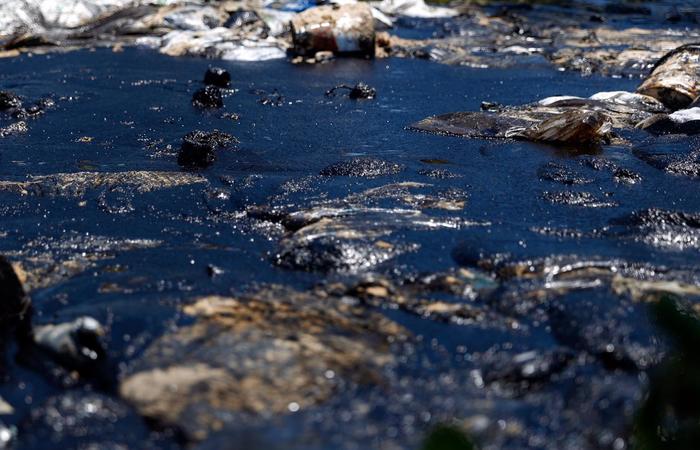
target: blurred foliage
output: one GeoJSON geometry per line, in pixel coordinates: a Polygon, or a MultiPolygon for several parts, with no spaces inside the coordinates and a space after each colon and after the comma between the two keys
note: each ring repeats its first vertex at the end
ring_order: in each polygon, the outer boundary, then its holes
{"type": "Polygon", "coordinates": [[[673,296],[665,295],[652,305],[654,317],[657,323],[671,338],[673,347],[663,363],[650,377],[648,396],[638,412],[635,423],[633,448],[640,450],[680,450],[700,448],[700,318],[690,309],[673,296]]]}
{"type": "Polygon", "coordinates": [[[456,427],[444,425],[439,425],[430,432],[423,443],[422,450],[476,450],[476,447],[464,433],[456,427]]]}

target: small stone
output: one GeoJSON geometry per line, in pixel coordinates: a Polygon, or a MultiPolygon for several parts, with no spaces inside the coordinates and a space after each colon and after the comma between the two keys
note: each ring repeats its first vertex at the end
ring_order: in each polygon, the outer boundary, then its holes
{"type": "Polygon", "coordinates": [[[189,133],[183,137],[181,148],[178,157],[178,164],[184,167],[206,167],[215,161],[215,150],[237,141],[234,137],[225,133],[216,130],[212,132],[206,132],[198,130],[189,133]]]}
{"type": "Polygon", "coordinates": [[[349,97],[351,99],[372,99],[376,97],[376,89],[371,87],[363,82],[359,82],[350,90],[349,97]]]}
{"type": "Polygon", "coordinates": [[[211,67],[207,69],[204,78],[204,84],[209,85],[216,86],[221,88],[225,88],[229,87],[231,79],[230,73],[224,69],[219,67],[211,67]]]}
{"type": "Polygon", "coordinates": [[[320,175],[325,176],[341,176],[364,177],[376,177],[396,174],[402,171],[404,167],[401,165],[376,158],[366,157],[364,158],[357,158],[333,164],[324,168],[320,171],[320,175]]]}
{"type": "Polygon", "coordinates": [[[94,318],[85,316],[78,318],[71,322],[38,326],[34,330],[34,340],[38,346],[49,353],[57,360],[68,368],[83,369],[105,359],[106,355],[101,339],[105,332],[100,323],[94,318]]]}
{"type": "Polygon", "coordinates": [[[341,89],[349,90],[348,97],[353,100],[368,99],[372,99],[376,97],[376,89],[371,87],[363,82],[358,82],[355,86],[351,86],[344,84],[338,85],[325,92],[326,97],[331,97],[335,96],[336,92],[341,89]]]}
{"type": "Polygon", "coordinates": [[[207,273],[207,274],[210,278],[214,278],[221,275],[225,273],[224,269],[221,268],[212,264],[208,264],[206,269],[207,273]]]}
{"type": "Polygon", "coordinates": [[[583,177],[568,167],[556,163],[550,162],[538,168],[538,176],[540,180],[556,182],[567,185],[580,185],[592,183],[594,180],[583,177]]]}
{"type": "Polygon", "coordinates": [[[21,100],[18,96],[11,92],[5,91],[0,91],[0,111],[5,111],[11,109],[17,109],[21,108],[22,104],[21,100]]]}
{"type": "Polygon", "coordinates": [[[213,108],[219,108],[223,107],[223,101],[220,89],[215,86],[207,86],[198,90],[193,94],[192,103],[195,107],[206,109],[213,108]]]}
{"type": "Polygon", "coordinates": [[[23,134],[27,133],[29,129],[25,121],[18,121],[0,129],[0,137],[6,137],[12,135],[16,135],[23,134]]]}
{"type": "Polygon", "coordinates": [[[628,169],[622,168],[616,168],[613,172],[614,180],[617,182],[631,184],[635,184],[641,181],[642,179],[641,175],[628,169]]]}
{"type": "Polygon", "coordinates": [[[447,170],[443,169],[422,169],[418,171],[418,174],[432,178],[441,180],[461,177],[461,175],[453,173],[447,170]]]}
{"type": "Polygon", "coordinates": [[[693,107],[691,108],[677,111],[671,114],[657,114],[639,123],[636,127],[656,135],[673,134],[681,134],[694,135],[700,133],[700,107],[693,107]]]}

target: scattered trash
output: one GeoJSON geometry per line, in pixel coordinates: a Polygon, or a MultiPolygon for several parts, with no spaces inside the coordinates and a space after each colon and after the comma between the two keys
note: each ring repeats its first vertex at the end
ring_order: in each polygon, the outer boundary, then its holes
{"type": "Polygon", "coordinates": [[[375,38],[374,21],[370,7],[364,3],[341,5],[328,5],[311,8],[296,15],[291,21],[291,28],[294,54],[302,56],[314,56],[317,52],[330,51],[336,54],[352,54],[365,57],[375,57],[375,38]]]}
{"type": "MultiPolygon", "coordinates": [[[[472,68],[547,63],[584,73],[641,74],[660,53],[696,37],[696,30],[660,29],[647,22],[620,22],[615,14],[644,14],[644,9],[570,6],[572,18],[562,18],[563,5],[538,2],[437,7],[420,0],[392,0],[319,6],[317,1],[99,0],[9,0],[0,5],[0,52],[34,52],[10,62],[0,98],[2,149],[3,249],[14,265],[0,257],[3,392],[0,398],[0,448],[16,439],[18,448],[65,447],[226,448],[233,440],[245,448],[375,448],[421,448],[421,436],[438,424],[423,444],[424,449],[457,448],[501,448],[628,448],[633,412],[647,381],[669,383],[653,375],[668,349],[645,315],[649,293],[672,292],[689,299],[688,307],[700,311],[700,272],[693,263],[700,246],[700,218],[692,195],[682,195],[700,176],[700,152],[694,139],[666,135],[700,132],[700,99],[692,99],[696,51],[687,46],[660,61],[640,92],[628,92],[630,81],[542,71],[495,70],[481,77],[472,68]],[[113,45],[117,49],[137,42],[165,54],[254,61],[289,56],[294,62],[320,63],[344,56],[422,58],[468,67],[459,69],[407,61],[338,60],[324,66],[218,64],[234,71],[185,58],[178,60],[134,50],[41,55],[45,51],[113,45]],[[401,132],[401,126],[443,105],[478,105],[478,97],[521,105],[485,102],[479,110],[429,116],[411,128],[438,134],[554,144],[559,149],[514,142],[467,142],[401,132]],[[339,81],[364,79],[383,91],[382,102],[355,104],[324,100],[319,94],[339,81]],[[214,127],[240,129],[248,150],[211,171],[181,170],[207,167],[238,140],[214,127]],[[44,123],[35,122],[52,101],[29,99],[44,88],[66,105],[44,123]],[[233,73],[241,118],[223,109],[233,73]],[[32,326],[27,289],[42,309],[32,326]],[[197,109],[221,108],[201,115],[180,102],[197,89],[191,100],[197,109]],[[550,94],[561,88],[581,95],[536,96],[535,86],[550,94]],[[584,94],[587,84],[611,90],[584,94]],[[43,74],[44,58],[51,63],[50,80],[43,74]],[[393,23],[390,33],[375,32],[393,23]]],[[[662,401],[652,403],[653,432],[673,436],[674,419],[689,411],[682,402],[662,401]]],[[[377,90],[360,81],[329,88],[325,95],[358,100],[376,98],[377,90]]],[[[691,354],[695,341],[669,358],[691,354]]]]}

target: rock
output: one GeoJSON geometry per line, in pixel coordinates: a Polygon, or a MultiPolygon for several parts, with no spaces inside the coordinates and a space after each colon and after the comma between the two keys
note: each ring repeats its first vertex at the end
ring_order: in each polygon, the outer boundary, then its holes
{"type": "Polygon", "coordinates": [[[204,202],[208,210],[213,214],[224,214],[231,206],[231,191],[220,188],[212,188],[206,190],[203,194],[204,202]]]}
{"type": "Polygon", "coordinates": [[[215,67],[209,67],[205,73],[204,80],[205,85],[211,85],[216,86],[222,88],[228,88],[230,84],[231,78],[230,73],[223,68],[215,67]]]}
{"type": "Polygon", "coordinates": [[[687,109],[679,110],[670,114],[657,114],[639,123],[636,127],[656,135],[673,134],[681,134],[694,135],[700,133],[700,106],[687,109]]]}
{"type": "Polygon", "coordinates": [[[381,159],[370,157],[356,158],[334,164],[326,167],[318,173],[323,176],[339,176],[362,177],[372,178],[382,176],[394,175],[402,171],[405,167],[396,163],[392,163],[381,159]]]}
{"type": "Polygon", "coordinates": [[[607,291],[599,290],[583,290],[555,300],[549,306],[549,323],[553,334],[559,343],[573,349],[585,351],[596,358],[607,368],[611,370],[619,369],[633,371],[646,369],[661,361],[664,349],[659,343],[649,318],[642,305],[620,305],[612,299],[607,291]]]}
{"type": "Polygon", "coordinates": [[[665,106],[674,111],[688,107],[700,94],[700,45],[694,44],[687,44],[679,47],[667,53],[656,63],[651,73],[637,89],[638,93],[653,97],[662,102],[665,106]]]}
{"type": "Polygon", "coordinates": [[[595,146],[602,143],[607,143],[613,136],[611,130],[630,128],[654,114],[667,112],[666,108],[657,100],[649,96],[621,91],[599,92],[588,99],[579,97],[565,96],[548,97],[537,102],[518,106],[507,106],[486,102],[482,103],[482,112],[459,112],[430,117],[411,125],[410,129],[440,134],[477,138],[518,139],[568,146],[595,146]]]}
{"type": "Polygon", "coordinates": [[[617,202],[601,200],[597,198],[590,192],[566,191],[553,192],[547,191],[542,193],[541,198],[553,204],[559,204],[571,206],[576,206],[592,208],[601,208],[618,206],[617,202]]]}
{"type": "Polygon", "coordinates": [[[18,96],[11,92],[5,91],[0,91],[0,111],[16,110],[21,108],[22,104],[21,100],[18,96]]]}
{"type": "Polygon", "coordinates": [[[221,421],[237,421],[240,416],[254,417],[283,415],[299,409],[311,409],[355,384],[369,388],[382,382],[383,374],[395,361],[388,349],[391,341],[403,339],[405,335],[401,328],[380,315],[316,292],[299,292],[275,286],[239,297],[204,297],[185,307],[183,311],[195,321],[160,338],[149,347],[132,372],[123,379],[120,388],[120,395],[134,405],[141,414],[160,423],[180,428],[189,439],[199,440],[221,426],[221,421]]]}
{"type": "Polygon", "coordinates": [[[420,175],[428,177],[439,180],[443,180],[456,178],[460,178],[462,176],[445,169],[421,169],[416,172],[420,175]]]}
{"type": "Polygon", "coordinates": [[[459,265],[465,267],[475,267],[490,271],[496,269],[505,263],[512,260],[526,257],[526,253],[523,247],[510,245],[505,241],[482,239],[473,238],[475,239],[466,239],[458,243],[453,249],[451,253],[453,260],[459,265]]]}
{"type": "Polygon", "coordinates": [[[634,212],[626,216],[611,221],[612,225],[623,228],[618,231],[614,229],[610,231],[656,247],[679,250],[700,249],[700,214],[652,208],[634,212]]]}
{"type": "Polygon", "coordinates": [[[582,146],[598,145],[606,140],[611,129],[611,119],[602,112],[583,109],[572,109],[529,127],[521,128],[513,128],[506,133],[506,137],[563,145],[582,146]]]}
{"type": "Polygon", "coordinates": [[[24,121],[20,121],[15,123],[14,123],[0,129],[0,137],[7,137],[7,136],[23,134],[27,133],[29,129],[27,123],[24,121]]]}
{"type": "Polygon", "coordinates": [[[223,108],[223,100],[221,92],[219,88],[215,86],[208,85],[203,88],[196,91],[193,95],[192,100],[192,104],[196,107],[204,109],[208,109],[223,108]]]}
{"type": "Polygon", "coordinates": [[[0,180],[0,191],[14,192],[23,195],[83,197],[88,190],[99,188],[110,188],[121,185],[132,187],[139,193],[144,193],[164,189],[208,182],[201,176],[179,172],[151,171],[128,171],[124,172],[81,172],[31,176],[25,181],[0,180]]]}
{"type": "Polygon", "coordinates": [[[666,107],[660,101],[653,97],[646,95],[624,91],[603,91],[590,96],[590,100],[599,101],[609,107],[622,106],[650,113],[659,113],[667,111],[666,107]]]}
{"type": "Polygon", "coordinates": [[[89,371],[99,364],[103,363],[107,355],[101,340],[105,333],[101,324],[95,319],[91,317],[80,317],[70,322],[35,326],[33,332],[35,344],[48,353],[66,368],[82,371],[89,371]]]}
{"type": "Polygon", "coordinates": [[[486,385],[499,384],[502,388],[510,389],[521,395],[529,393],[546,383],[566,368],[574,357],[574,352],[566,348],[556,348],[552,350],[543,351],[533,350],[515,354],[508,353],[501,351],[487,353],[478,357],[481,368],[481,378],[486,385]]]}
{"type": "MultiPolygon", "coordinates": [[[[346,239],[336,236],[329,235],[305,239],[299,239],[300,236],[295,236],[280,243],[280,249],[273,259],[278,266],[296,270],[320,272],[324,273],[337,271],[353,273],[368,269],[391,259],[406,250],[400,246],[383,246],[373,242],[360,239],[346,239]]],[[[307,226],[304,232],[309,232],[312,227],[321,227],[327,222],[323,221],[316,224],[307,226]]]]}
{"type": "Polygon", "coordinates": [[[375,57],[375,39],[374,20],[370,6],[364,3],[351,3],[342,5],[327,5],[310,8],[296,15],[290,22],[294,54],[310,58],[320,51],[331,51],[336,54],[354,54],[366,57],[375,57]]]}
{"type": "Polygon", "coordinates": [[[362,82],[360,82],[353,87],[352,87],[348,95],[350,99],[372,99],[376,97],[376,89],[369,86],[362,82]]]}
{"type": "Polygon", "coordinates": [[[636,184],[642,180],[642,176],[635,172],[625,168],[618,167],[614,169],[613,174],[614,180],[619,183],[636,184]]]}
{"type": "Polygon", "coordinates": [[[579,160],[582,165],[591,169],[598,171],[605,171],[609,173],[613,176],[613,180],[618,183],[635,184],[642,180],[642,176],[638,173],[626,168],[621,167],[610,160],[600,157],[586,156],[579,160]]]}
{"type": "Polygon", "coordinates": [[[657,169],[670,174],[695,178],[700,177],[700,150],[696,149],[694,145],[685,138],[678,136],[659,137],[652,142],[638,147],[633,150],[634,155],[651,166],[657,169]]]}
{"type": "Polygon", "coordinates": [[[98,261],[113,258],[117,253],[139,249],[153,249],[161,245],[162,241],[146,239],[128,239],[73,232],[68,231],[60,236],[52,237],[42,236],[25,242],[21,251],[17,252],[17,258],[21,265],[22,280],[25,288],[31,291],[37,289],[50,287],[96,266],[98,261]]]}
{"type": "Polygon", "coordinates": [[[681,134],[679,128],[675,122],[670,118],[668,114],[657,114],[639,122],[636,126],[636,128],[642,129],[655,135],[676,134],[681,134]]]}
{"type": "Polygon", "coordinates": [[[178,164],[184,167],[206,167],[215,161],[216,157],[215,151],[220,148],[224,148],[230,144],[234,144],[238,142],[234,137],[226,133],[215,130],[211,132],[197,130],[187,134],[183,137],[181,147],[178,156],[178,164]]]}
{"type": "Polygon", "coordinates": [[[50,447],[57,448],[106,449],[113,450],[136,447],[147,449],[159,448],[158,438],[153,443],[153,436],[142,419],[127,405],[118,399],[99,393],[73,390],[49,398],[44,402],[34,407],[25,422],[21,425],[18,442],[18,448],[33,449],[50,447]]]}
{"type": "Polygon", "coordinates": [[[585,178],[565,166],[553,162],[549,162],[538,169],[538,176],[540,180],[556,182],[567,185],[578,185],[589,184],[593,182],[593,180],[589,178],[585,178]]]}
{"type": "Polygon", "coordinates": [[[450,135],[474,138],[506,138],[508,133],[514,128],[519,127],[523,128],[529,126],[535,122],[517,118],[507,117],[492,113],[478,112],[455,112],[426,118],[409,126],[411,130],[428,132],[437,134],[450,135]]]}
{"type": "Polygon", "coordinates": [[[259,89],[255,89],[250,92],[258,96],[258,103],[263,105],[277,107],[281,106],[285,104],[285,100],[283,95],[275,88],[271,93],[265,90],[259,89]]]}
{"type": "Polygon", "coordinates": [[[338,89],[345,89],[349,90],[348,97],[353,100],[364,99],[372,99],[376,97],[376,89],[371,87],[364,82],[360,82],[353,86],[349,86],[344,84],[336,86],[329,90],[324,94],[327,96],[333,96],[338,89]]]}
{"type": "Polygon", "coordinates": [[[31,325],[31,316],[32,312],[30,299],[26,294],[14,268],[6,258],[0,255],[0,326],[4,334],[11,330],[16,330],[20,336],[28,336],[31,325]]]}

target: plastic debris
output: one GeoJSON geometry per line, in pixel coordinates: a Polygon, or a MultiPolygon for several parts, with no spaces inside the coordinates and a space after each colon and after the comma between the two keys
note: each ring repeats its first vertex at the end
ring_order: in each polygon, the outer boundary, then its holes
{"type": "Polygon", "coordinates": [[[335,5],[321,6],[309,9],[292,18],[291,27],[294,54],[305,56],[312,56],[321,51],[331,51],[337,54],[354,54],[367,57],[375,57],[375,35],[374,22],[370,8],[367,4],[359,3],[339,6],[335,5]]]}

